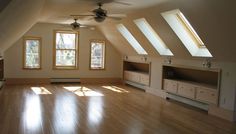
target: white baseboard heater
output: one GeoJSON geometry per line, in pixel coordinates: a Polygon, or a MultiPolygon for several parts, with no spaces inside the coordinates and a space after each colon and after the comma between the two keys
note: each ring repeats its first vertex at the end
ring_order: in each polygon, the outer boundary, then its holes
{"type": "Polygon", "coordinates": [[[50,78],[50,83],[80,83],[80,81],[81,83],[80,78],[50,78]]]}

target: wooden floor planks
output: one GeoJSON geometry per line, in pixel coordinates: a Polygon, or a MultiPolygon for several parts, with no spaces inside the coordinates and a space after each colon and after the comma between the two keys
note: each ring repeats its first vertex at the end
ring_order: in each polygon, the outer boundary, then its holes
{"type": "Polygon", "coordinates": [[[0,90],[0,134],[236,134],[236,124],[218,118],[213,116],[209,116],[206,112],[184,105],[172,101],[168,101],[132,87],[123,85],[82,85],[70,84],[66,85],[60,84],[53,84],[51,85],[10,85],[4,86],[2,90],[0,90]],[[32,88],[36,89],[38,94],[32,90],[32,88]]]}

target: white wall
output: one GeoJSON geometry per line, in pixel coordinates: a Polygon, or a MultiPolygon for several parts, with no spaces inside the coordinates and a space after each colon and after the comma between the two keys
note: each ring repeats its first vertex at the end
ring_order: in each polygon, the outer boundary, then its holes
{"type": "Polygon", "coordinates": [[[23,64],[22,60],[23,54],[22,56],[23,50],[23,39],[21,38],[4,53],[5,65],[5,78],[55,78],[59,77],[65,78],[69,77],[70,78],[121,78],[121,56],[113,47],[109,42],[106,42],[106,70],[102,71],[93,71],[89,70],[90,43],[90,39],[106,39],[99,31],[82,28],[79,35],[79,70],[52,70],[53,62],[53,30],[61,30],[66,28],[61,25],[38,23],[29,30],[24,36],[36,36],[42,38],[42,70],[22,70],[23,64]]]}
{"type": "MultiPolygon", "coordinates": [[[[221,88],[220,95],[220,107],[233,111],[235,110],[235,105],[236,83],[236,73],[235,69],[236,67],[236,63],[234,62],[212,62],[212,68],[220,68],[221,70],[221,83],[220,90],[221,88]]],[[[161,89],[162,79],[162,66],[164,62],[165,58],[149,57],[147,62],[151,62],[151,86],[149,86],[153,89],[159,90],[161,89]]],[[[181,60],[179,60],[181,59],[172,59],[172,64],[181,65],[198,67],[202,67],[202,63],[204,59],[181,60]]],[[[142,57],[134,56],[128,56],[130,61],[142,61],[142,57]]]]}

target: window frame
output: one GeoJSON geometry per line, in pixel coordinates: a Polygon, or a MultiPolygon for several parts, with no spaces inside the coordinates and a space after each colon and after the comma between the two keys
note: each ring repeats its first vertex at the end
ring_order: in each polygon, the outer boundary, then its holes
{"type": "Polygon", "coordinates": [[[145,18],[141,18],[137,19],[133,20],[133,21],[137,27],[142,33],[150,43],[151,45],[159,55],[164,56],[174,56],[174,55],[167,45],[166,44],[159,35],[153,28],[145,18]],[[150,36],[151,35],[153,36],[150,36]]]}
{"type": "Polygon", "coordinates": [[[128,29],[124,24],[120,23],[121,24],[118,24],[117,23],[116,28],[118,31],[122,36],[128,43],[138,55],[147,56],[148,56],[148,53],[144,48],[138,41],[134,36],[128,29]]]}
{"type": "Polygon", "coordinates": [[[41,70],[42,68],[42,39],[41,37],[31,36],[24,36],[23,39],[23,69],[26,70],[41,70]],[[34,68],[27,67],[26,64],[26,41],[28,40],[35,40],[39,41],[39,67],[37,68],[34,67],[34,68]]]}
{"type": "Polygon", "coordinates": [[[106,41],[104,40],[100,40],[92,39],[94,40],[90,40],[90,51],[89,55],[90,53],[89,60],[89,69],[92,70],[106,70],[106,41]],[[91,64],[92,59],[91,61],[92,55],[92,43],[94,42],[99,43],[103,43],[103,51],[104,49],[103,54],[103,68],[93,68],[92,69],[91,64]]]}
{"type": "Polygon", "coordinates": [[[201,39],[197,32],[186,17],[185,16],[179,9],[174,9],[174,10],[163,12],[161,14],[162,16],[177,36],[188,51],[191,55],[193,57],[210,58],[214,57],[213,56],[204,43],[201,39]]]}
{"type": "Polygon", "coordinates": [[[79,52],[79,33],[78,31],[66,30],[54,30],[53,37],[54,35],[53,40],[53,69],[56,70],[77,70],[78,68],[78,60],[79,56],[78,58],[79,52]],[[75,50],[75,66],[57,66],[56,63],[56,51],[59,50],[64,50],[62,49],[56,49],[56,34],[58,33],[70,34],[74,34],[76,35],[75,44],[75,49],[63,49],[66,50],[75,50]]]}

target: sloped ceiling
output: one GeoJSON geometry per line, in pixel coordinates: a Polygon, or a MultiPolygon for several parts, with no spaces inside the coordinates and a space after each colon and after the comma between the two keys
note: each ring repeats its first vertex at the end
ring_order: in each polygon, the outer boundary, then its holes
{"type": "MultiPolygon", "coordinates": [[[[175,1],[167,1],[149,8],[145,9],[129,14],[128,17],[121,22],[117,22],[117,24],[122,23],[126,26],[148,52],[150,56],[161,56],[157,53],[153,52],[152,46],[133,22],[133,20],[144,17],[151,25],[175,55],[174,58],[189,59],[198,59],[196,58],[192,58],[190,54],[169,26],[162,17],[159,13],[175,9],[180,9],[184,14],[190,22],[214,57],[215,61],[236,61],[235,57],[236,47],[235,43],[236,27],[236,14],[233,13],[236,12],[235,2],[232,0],[226,2],[221,0],[207,0],[209,1],[201,0],[188,0],[190,1],[182,0],[177,0],[175,1]]],[[[111,24],[100,25],[100,29],[110,42],[112,42],[117,49],[121,51],[124,55],[136,55],[136,53],[130,50],[130,47],[127,41],[124,41],[123,37],[113,28],[117,25],[113,23],[111,24]]]]}
{"type": "MultiPolygon", "coordinates": [[[[202,39],[209,50],[217,61],[236,61],[235,56],[236,44],[235,46],[236,24],[236,9],[234,0],[222,1],[224,0],[146,0],[125,0],[127,1],[117,0],[119,2],[128,3],[132,4],[128,6],[120,4],[116,2],[111,2],[114,0],[105,0],[104,9],[107,9],[109,13],[124,13],[129,16],[121,21],[115,21],[107,20],[100,24],[93,21],[81,18],[79,22],[83,24],[92,25],[96,25],[105,36],[114,46],[118,51],[124,55],[137,55],[133,49],[117,30],[116,25],[120,23],[124,24],[137,39],[149,54],[151,56],[159,57],[160,56],[154,49],[144,35],[139,30],[132,20],[144,17],[159,35],[174,54],[176,58],[188,59],[192,59],[190,54],[159,13],[177,8],[182,11],[202,39]]],[[[23,0],[13,0],[7,8],[0,15],[0,43],[1,50],[6,49],[9,45],[13,44],[15,40],[19,39],[31,26],[37,22],[58,23],[70,24],[73,20],[68,16],[72,14],[88,14],[91,10],[97,8],[96,3],[100,0],[45,0],[45,3],[43,7],[43,1],[39,0],[23,0]]]]}
{"type": "Polygon", "coordinates": [[[11,1],[12,0],[0,0],[0,12],[2,12],[11,1]]]}
{"type": "Polygon", "coordinates": [[[13,44],[26,32],[37,22],[42,8],[44,4],[44,0],[12,0],[10,4],[0,13],[0,51],[1,53],[8,48],[13,44]]]}

